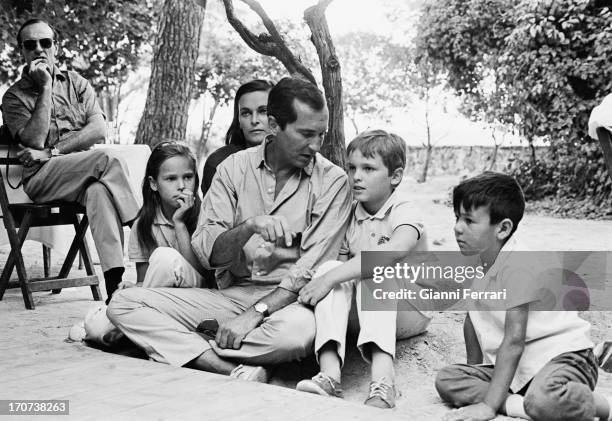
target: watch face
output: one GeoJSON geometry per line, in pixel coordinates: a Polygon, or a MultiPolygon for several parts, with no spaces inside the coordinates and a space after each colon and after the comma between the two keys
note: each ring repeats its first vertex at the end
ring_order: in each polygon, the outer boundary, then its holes
{"type": "Polygon", "coordinates": [[[267,313],[268,309],[268,308],[267,304],[263,303],[257,303],[254,307],[255,310],[260,313],[265,314],[267,313]]]}

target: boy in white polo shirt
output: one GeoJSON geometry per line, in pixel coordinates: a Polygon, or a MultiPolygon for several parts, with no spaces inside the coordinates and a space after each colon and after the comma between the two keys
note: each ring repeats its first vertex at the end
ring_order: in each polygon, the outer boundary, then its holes
{"type": "Polygon", "coordinates": [[[396,189],[402,180],[406,159],[405,143],[399,136],[380,130],[373,130],[359,134],[347,147],[349,174],[354,200],[351,221],[339,256],[344,263],[333,261],[322,265],[315,276],[300,292],[298,301],[314,306],[317,329],[315,341],[315,352],[322,371],[314,377],[297,383],[297,390],[328,396],[342,397],[340,378],[345,352],[345,346],[349,312],[355,295],[359,319],[360,329],[357,345],[364,359],[371,364],[370,392],[364,404],[382,408],[394,408],[397,393],[394,382],[394,361],[396,338],[406,338],[423,332],[428,324],[430,319],[418,311],[366,311],[361,308],[361,290],[360,286],[361,268],[361,251],[405,251],[405,253],[389,253],[389,261],[376,263],[389,266],[413,251],[426,249],[423,227],[418,221],[409,203],[396,189]]]}
{"type": "Polygon", "coordinates": [[[530,308],[542,299],[541,289],[546,281],[536,276],[543,268],[531,267],[526,257],[515,252],[522,249],[513,236],[523,215],[525,203],[521,188],[512,177],[500,173],[488,172],[464,181],[453,189],[453,204],[456,216],[455,237],[463,255],[478,255],[486,273],[480,285],[484,290],[509,291],[503,307],[506,311],[469,311],[464,324],[467,364],[456,364],[443,368],[437,375],[435,386],[443,400],[458,408],[446,414],[444,420],[489,420],[495,418],[497,413],[534,420],[592,420],[596,417],[606,421],[610,415],[610,405],[604,397],[593,392],[598,376],[598,369],[589,335],[590,325],[574,311],[540,311],[530,308]]]}

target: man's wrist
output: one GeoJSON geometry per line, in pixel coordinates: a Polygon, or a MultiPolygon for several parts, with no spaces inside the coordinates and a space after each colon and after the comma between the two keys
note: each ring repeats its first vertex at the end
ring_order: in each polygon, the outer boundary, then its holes
{"type": "Polygon", "coordinates": [[[248,316],[250,318],[257,320],[257,325],[261,324],[263,321],[265,317],[263,314],[255,310],[254,306],[249,307],[245,312],[248,316]]]}
{"type": "Polygon", "coordinates": [[[245,220],[244,225],[246,229],[251,235],[255,233],[254,226],[254,217],[251,217],[245,220]]]}
{"type": "Polygon", "coordinates": [[[503,401],[501,401],[501,403],[497,405],[491,403],[492,400],[494,400],[494,398],[491,398],[486,396],[482,403],[484,405],[491,409],[492,412],[496,414],[503,403],[503,401]]]}

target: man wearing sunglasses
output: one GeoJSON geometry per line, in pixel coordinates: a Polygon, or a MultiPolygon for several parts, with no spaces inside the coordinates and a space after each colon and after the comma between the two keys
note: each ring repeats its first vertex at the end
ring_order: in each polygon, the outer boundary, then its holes
{"type": "Polygon", "coordinates": [[[20,150],[17,154],[24,167],[22,175],[24,190],[34,202],[67,201],[77,201],[85,206],[93,237],[103,270],[107,292],[109,298],[121,281],[124,270],[123,257],[123,225],[130,223],[136,216],[139,206],[128,180],[126,162],[109,150],[89,150],[93,144],[103,142],[106,135],[106,125],[104,115],[98,103],[93,89],[86,79],[71,71],[60,71],[56,64],[56,56],[58,49],[56,31],[41,19],[32,19],[23,24],[17,33],[17,45],[26,63],[20,79],[9,88],[2,99],[2,116],[12,135],[19,143],[20,150]]]}

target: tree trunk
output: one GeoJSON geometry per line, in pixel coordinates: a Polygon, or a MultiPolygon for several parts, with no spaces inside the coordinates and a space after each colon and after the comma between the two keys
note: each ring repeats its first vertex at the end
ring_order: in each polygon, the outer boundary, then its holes
{"type": "Polygon", "coordinates": [[[498,153],[498,148],[499,150],[500,145],[496,143],[494,146],[494,149],[489,169],[490,171],[494,171],[494,168],[495,166],[498,153]]]}
{"type": "Polygon", "coordinates": [[[152,147],[164,141],[185,141],[189,106],[194,84],[196,59],[198,55],[200,36],[206,7],[199,7],[195,0],[165,0],[160,17],[159,30],[156,40],[152,65],[152,69],[144,112],[138,127],[135,144],[147,144],[152,147]]]}
{"type": "Polygon", "coordinates": [[[426,154],[425,161],[422,173],[419,182],[425,182],[427,178],[429,165],[430,165],[431,158],[433,146],[431,140],[431,130],[429,118],[429,96],[426,92],[426,103],[425,114],[426,134],[427,139],[426,150],[426,154]]]}
{"type": "Polygon", "coordinates": [[[200,138],[197,149],[197,154],[198,160],[201,160],[203,154],[206,147],[215,114],[220,102],[219,100],[215,99],[212,107],[209,113],[208,118],[204,120],[203,124],[200,138]]]}
{"type": "Polygon", "coordinates": [[[433,147],[431,145],[427,145],[426,150],[426,154],[425,161],[422,173],[419,182],[425,182],[427,178],[428,173],[428,169],[430,164],[432,152],[433,147]]]}
{"type": "Polygon", "coordinates": [[[358,133],[359,135],[359,130],[355,117],[351,117],[350,120],[352,124],[355,131],[355,135],[356,137],[358,133]]]}
{"type": "Polygon", "coordinates": [[[531,153],[531,164],[534,168],[536,164],[537,163],[535,147],[533,143],[533,139],[529,138],[528,137],[528,142],[531,153]]]}
{"type": "Polygon", "coordinates": [[[329,114],[328,131],[321,149],[321,153],[341,168],[345,168],[345,157],[344,118],[342,104],[342,90],[341,69],[329,31],[325,15],[326,4],[319,3],[319,5],[308,8],[304,14],[304,18],[312,33],[311,40],[315,46],[319,59],[322,72],[322,78],[329,114]]]}

